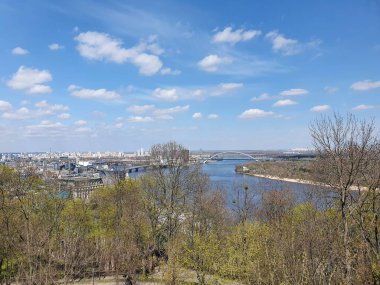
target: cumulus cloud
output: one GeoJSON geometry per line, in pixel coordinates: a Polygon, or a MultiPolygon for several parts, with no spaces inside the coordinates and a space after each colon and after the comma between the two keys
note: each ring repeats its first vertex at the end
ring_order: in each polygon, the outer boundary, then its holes
{"type": "Polygon", "coordinates": [[[174,69],[176,70],[174,70],[170,68],[162,68],[160,72],[163,75],[180,75],[181,73],[181,71],[179,70],[174,69]]]}
{"type": "Polygon", "coordinates": [[[103,88],[101,89],[87,89],[74,85],[69,85],[68,90],[72,96],[82,99],[86,99],[107,100],[117,100],[121,99],[121,97],[117,92],[113,91],[109,91],[103,88]]]}
{"type": "Polygon", "coordinates": [[[12,49],[11,53],[14,55],[24,55],[29,54],[29,51],[23,48],[19,47],[16,47],[12,49]]]}
{"type": "Polygon", "coordinates": [[[226,42],[229,43],[234,44],[241,41],[247,41],[255,38],[261,35],[261,31],[257,30],[250,30],[238,29],[234,31],[233,32],[232,27],[227,27],[222,31],[220,31],[216,33],[213,37],[213,42],[216,43],[222,43],[226,42]]]}
{"type": "Polygon", "coordinates": [[[295,101],[288,99],[284,99],[286,100],[279,100],[273,104],[273,107],[280,107],[289,106],[295,105],[299,104],[295,101]]]}
{"type": "Polygon", "coordinates": [[[52,81],[52,76],[48,70],[41,70],[30,68],[24,66],[20,66],[17,72],[12,75],[11,79],[7,81],[7,86],[13,89],[25,91],[30,94],[38,94],[49,93],[53,90],[45,83],[52,81]]]}
{"type": "Polygon", "coordinates": [[[133,105],[129,107],[128,106],[127,111],[128,111],[132,113],[141,114],[139,113],[144,113],[151,110],[155,109],[155,106],[153,105],[133,105]]]}
{"type": "Polygon", "coordinates": [[[70,118],[72,116],[68,113],[64,113],[60,114],[57,116],[58,118],[66,120],[70,118]]]}
{"type": "Polygon", "coordinates": [[[272,43],[272,49],[275,53],[279,53],[283,55],[293,55],[297,54],[301,52],[301,49],[298,41],[294,39],[286,38],[283,34],[279,34],[278,31],[272,31],[266,34],[266,38],[270,40],[272,43]]]}
{"type": "Polygon", "coordinates": [[[243,83],[223,83],[219,85],[219,86],[215,91],[210,94],[214,96],[219,96],[224,94],[241,88],[244,86],[243,83]]]}
{"type": "Polygon", "coordinates": [[[143,123],[152,122],[154,121],[152,117],[148,116],[142,117],[144,116],[132,116],[128,118],[128,122],[139,123],[143,123]]]}
{"type": "Polygon", "coordinates": [[[295,88],[293,89],[285,90],[280,93],[280,95],[285,96],[296,96],[305,95],[309,93],[309,91],[304,89],[299,88],[295,88]]]}
{"type": "Polygon", "coordinates": [[[60,45],[57,43],[53,43],[48,46],[50,50],[56,51],[57,50],[64,49],[64,46],[60,45]]]}
{"type": "Polygon", "coordinates": [[[219,57],[218,55],[212,54],[207,56],[198,62],[198,65],[200,69],[205,70],[203,71],[213,72],[217,71],[220,66],[223,65],[231,63],[232,61],[230,58],[226,57],[219,57]]]}
{"type": "Polygon", "coordinates": [[[209,114],[208,117],[210,119],[218,119],[219,117],[219,115],[217,114],[209,114]]]}
{"type": "Polygon", "coordinates": [[[39,118],[44,117],[49,117],[61,114],[68,111],[69,107],[64,105],[58,104],[49,104],[45,101],[40,101],[35,104],[35,106],[39,109],[31,109],[24,107],[17,109],[18,110],[4,112],[1,117],[1,118],[11,120],[22,120],[39,118]]]}
{"type": "Polygon", "coordinates": [[[12,109],[12,105],[10,103],[6,101],[0,100],[0,111],[6,111],[12,109]]]}
{"type": "Polygon", "coordinates": [[[262,93],[262,94],[256,97],[251,98],[252,103],[253,102],[257,102],[270,100],[276,98],[275,96],[271,96],[267,93],[262,93]]]}
{"type": "Polygon", "coordinates": [[[362,105],[358,105],[353,108],[352,109],[352,110],[359,111],[367,110],[376,108],[377,107],[373,105],[369,105],[361,104],[362,105]]]}
{"type": "Polygon", "coordinates": [[[170,89],[166,89],[156,88],[153,92],[153,96],[158,99],[166,101],[174,101],[178,100],[177,90],[174,88],[170,89]]]}
{"type": "Polygon", "coordinates": [[[83,120],[78,120],[74,122],[74,125],[77,126],[82,126],[87,125],[87,121],[83,120]]]}
{"type": "Polygon", "coordinates": [[[289,56],[298,54],[307,49],[312,49],[316,48],[321,44],[321,40],[315,40],[305,43],[300,43],[298,40],[287,38],[282,34],[275,30],[268,33],[267,33],[265,37],[272,43],[272,48],[273,52],[278,53],[285,56],[289,56]]]}
{"type": "Polygon", "coordinates": [[[312,107],[310,110],[310,111],[315,112],[325,112],[329,110],[330,110],[330,106],[328,105],[319,105],[312,107]]]}
{"type": "Polygon", "coordinates": [[[62,123],[58,122],[53,122],[46,120],[42,120],[39,124],[35,125],[29,125],[25,127],[25,134],[26,136],[35,137],[57,137],[64,136],[67,130],[67,129],[62,123]]]}
{"type": "Polygon", "coordinates": [[[258,118],[269,117],[274,115],[274,112],[269,111],[265,111],[261,109],[249,109],[243,112],[243,113],[239,115],[239,118],[246,119],[254,119],[258,118]]]}
{"type": "Polygon", "coordinates": [[[202,119],[202,114],[199,112],[197,112],[193,114],[192,118],[197,120],[202,119]]]}
{"type": "Polygon", "coordinates": [[[143,43],[131,48],[123,48],[121,40],[113,38],[109,34],[90,31],[88,32],[81,33],[74,38],[78,43],[77,48],[81,56],[91,60],[101,60],[114,62],[120,64],[127,62],[134,64],[139,70],[140,74],[148,76],[155,74],[160,70],[163,64],[157,54],[160,54],[162,50],[158,50],[158,45],[154,43],[143,43]]]}
{"type": "Polygon", "coordinates": [[[380,88],[380,81],[376,81],[364,80],[363,81],[359,81],[352,84],[351,87],[354,91],[365,91],[373,89],[380,88]]]}
{"type": "Polygon", "coordinates": [[[153,113],[154,115],[159,116],[163,115],[177,113],[186,112],[188,111],[190,107],[189,105],[184,105],[186,106],[177,106],[169,108],[163,109],[156,109],[153,113]]]}

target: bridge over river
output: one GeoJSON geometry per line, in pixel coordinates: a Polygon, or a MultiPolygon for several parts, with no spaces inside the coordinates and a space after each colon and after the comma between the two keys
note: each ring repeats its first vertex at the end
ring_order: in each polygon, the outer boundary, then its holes
{"type": "Polygon", "coordinates": [[[209,157],[203,160],[203,163],[208,163],[209,161],[218,160],[216,161],[223,160],[251,160],[255,161],[264,159],[261,157],[255,157],[252,155],[244,152],[236,151],[220,151],[222,152],[211,153],[209,157]]]}

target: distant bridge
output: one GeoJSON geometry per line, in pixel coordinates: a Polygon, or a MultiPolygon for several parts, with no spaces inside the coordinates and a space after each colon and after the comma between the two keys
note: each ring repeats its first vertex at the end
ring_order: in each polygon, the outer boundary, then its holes
{"type": "Polygon", "coordinates": [[[249,154],[237,151],[222,151],[224,152],[219,152],[212,155],[210,157],[203,161],[203,163],[207,163],[209,160],[213,160],[213,158],[215,158],[220,155],[223,154],[237,154],[250,158],[248,159],[256,160],[256,158],[249,154]]]}

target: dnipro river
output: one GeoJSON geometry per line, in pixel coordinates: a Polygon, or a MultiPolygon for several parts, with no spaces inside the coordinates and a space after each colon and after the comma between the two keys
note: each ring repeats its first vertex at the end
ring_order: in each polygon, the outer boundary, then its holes
{"type": "Polygon", "coordinates": [[[252,190],[259,195],[265,191],[269,191],[273,189],[278,190],[293,190],[297,202],[302,202],[309,200],[319,203],[329,194],[325,189],[311,185],[281,181],[241,174],[235,172],[235,167],[245,162],[241,160],[224,160],[220,161],[214,161],[208,164],[203,164],[203,170],[209,177],[212,185],[215,190],[223,191],[227,200],[227,204],[230,204],[234,198],[236,198],[236,188],[242,188],[246,185],[252,190]]]}
{"type": "MultiPolygon", "coordinates": [[[[325,189],[322,189],[312,185],[280,181],[241,174],[235,172],[235,167],[248,161],[240,160],[222,160],[220,161],[213,161],[207,164],[202,165],[203,170],[210,178],[212,188],[216,191],[220,191],[224,193],[228,205],[232,205],[232,201],[236,198],[236,189],[240,188],[241,190],[246,185],[258,196],[265,191],[269,191],[273,189],[278,190],[293,190],[296,202],[304,202],[310,200],[319,204],[323,202],[328,194],[325,189]]],[[[144,173],[142,171],[138,173],[131,173],[129,177],[135,177],[144,173]]]]}

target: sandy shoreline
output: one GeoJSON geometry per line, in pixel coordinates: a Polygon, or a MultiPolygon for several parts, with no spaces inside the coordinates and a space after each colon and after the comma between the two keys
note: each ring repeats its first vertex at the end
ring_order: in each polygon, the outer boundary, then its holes
{"type": "MultiPolygon", "coordinates": [[[[298,179],[287,178],[283,178],[275,176],[267,175],[257,174],[246,172],[236,172],[240,174],[253,176],[262,178],[274,180],[279,181],[289,182],[293,183],[304,184],[314,186],[326,187],[331,188],[331,186],[324,184],[306,180],[298,179]]],[[[351,185],[350,190],[354,191],[358,191],[360,189],[356,186],[352,186],[351,185]]],[[[365,187],[360,187],[361,190],[365,191],[369,190],[365,187]]]]}
{"type": "Polygon", "coordinates": [[[327,185],[323,185],[319,183],[311,181],[299,179],[287,178],[283,178],[275,176],[259,174],[256,174],[248,172],[236,172],[244,175],[248,175],[263,178],[279,181],[289,182],[294,183],[311,185],[316,186],[323,186],[327,187],[327,185]]]}

